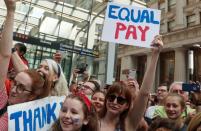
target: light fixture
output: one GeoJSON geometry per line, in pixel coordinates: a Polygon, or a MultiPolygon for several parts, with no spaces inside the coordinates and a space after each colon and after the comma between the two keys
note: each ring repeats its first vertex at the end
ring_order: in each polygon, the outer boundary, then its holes
{"type": "Polygon", "coordinates": [[[194,44],[193,47],[201,48],[201,45],[199,44],[194,44]]]}

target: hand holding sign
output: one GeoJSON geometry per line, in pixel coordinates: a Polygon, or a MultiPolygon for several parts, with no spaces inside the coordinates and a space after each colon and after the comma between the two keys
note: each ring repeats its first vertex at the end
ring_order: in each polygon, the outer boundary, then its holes
{"type": "Polygon", "coordinates": [[[122,5],[111,2],[109,3],[108,3],[103,30],[102,36],[102,40],[105,41],[130,45],[150,48],[150,44],[154,37],[155,36],[159,34],[160,22],[160,14],[161,14],[160,10],[151,9],[147,8],[143,8],[127,5],[122,5]]]}
{"type": "Polygon", "coordinates": [[[161,35],[156,35],[158,36],[155,36],[153,41],[152,41],[151,45],[153,48],[152,47],[153,52],[161,52],[159,51],[163,48],[163,44],[162,37],[161,35]]]}

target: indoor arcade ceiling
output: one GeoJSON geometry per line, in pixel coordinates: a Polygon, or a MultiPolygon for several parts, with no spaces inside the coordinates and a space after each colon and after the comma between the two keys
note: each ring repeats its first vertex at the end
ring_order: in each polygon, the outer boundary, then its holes
{"type": "MultiPolygon", "coordinates": [[[[77,30],[81,30],[85,32],[86,34],[88,27],[87,29],[89,22],[87,22],[91,19],[91,15],[97,15],[97,14],[102,17],[105,11],[106,6],[106,2],[102,2],[102,0],[21,0],[21,1],[17,3],[15,19],[14,32],[22,33],[25,34],[33,36],[37,36],[44,39],[55,40],[58,36],[64,38],[70,38],[73,36],[70,36],[72,31],[77,30]],[[66,31],[61,31],[64,30],[66,31]]],[[[0,0],[0,27],[3,27],[3,25],[6,13],[6,9],[5,7],[4,0],[0,0]]]]}
{"type": "MultiPolygon", "coordinates": [[[[89,23],[91,22],[88,22],[94,18],[92,16],[96,17],[98,16],[104,18],[106,6],[108,0],[20,0],[20,2],[17,2],[14,27],[14,32],[16,32],[49,40],[57,40],[58,36],[62,38],[74,40],[77,34],[72,32],[82,32],[87,33],[89,23]]],[[[0,0],[0,28],[2,28],[5,19],[6,11],[4,0],[0,0]]],[[[127,0],[119,0],[122,1],[129,1],[127,0]]]]}

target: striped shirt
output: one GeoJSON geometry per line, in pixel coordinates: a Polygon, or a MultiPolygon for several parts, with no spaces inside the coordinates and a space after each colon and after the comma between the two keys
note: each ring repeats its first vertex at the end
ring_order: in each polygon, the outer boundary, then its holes
{"type": "MultiPolygon", "coordinates": [[[[0,131],[8,131],[8,113],[7,112],[5,113],[1,116],[0,117],[0,131]]],[[[0,109],[5,108],[3,107],[7,104],[8,98],[5,88],[1,89],[0,90],[0,109]]]]}

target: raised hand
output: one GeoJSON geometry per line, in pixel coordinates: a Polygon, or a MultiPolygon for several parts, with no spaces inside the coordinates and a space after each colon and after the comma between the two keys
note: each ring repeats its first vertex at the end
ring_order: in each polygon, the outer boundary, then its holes
{"type": "Polygon", "coordinates": [[[162,36],[160,35],[156,35],[158,36],[155,36],[154,40],[152,42],[151,46],[153,47],[152,50],[154,52],[160,52],[160,51],[163,47],[164,43],[163,45],[162,36]]]}
{"type": "Polygon", "coordinates": [[[128,83],[127,81],[129,87],[132,88],[137,92],[139,92],[139,85],[137,81],[138,80],[132,79],[128,79],[128,83]]]}
{"type": "Polygon", "coordinates": [[[7,11],[11,11],[14,12],[16,8],[16,2],[20,0],[4,0],[7,8],[7,11]]]}

